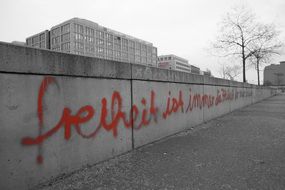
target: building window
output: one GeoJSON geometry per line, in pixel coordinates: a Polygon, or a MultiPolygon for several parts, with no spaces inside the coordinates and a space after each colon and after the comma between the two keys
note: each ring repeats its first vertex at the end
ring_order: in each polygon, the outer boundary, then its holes
{"type": "Polygon", "coordinates": [[[83,41],[84,39],[84,38],[83,34],[75,33],[75,40],[78,41],[83,41]]]}
{"type": "Polygon", "coordinates": [[[106,50],[107,58],[112,59],[113,57],[113,51],[109,49],[106,50]]]}
{"type": "Polygon", "coordinates": [[[60,51],[60,46],[55,46],[57,47],[53,47],[52,50],[56,51],[60,51]]]}
{"type": "Polygon", "coordinates": [[[69,23],[62,26],[61,27],[61,32],[64,33],[70,32],[70,24],[69,23]]]}
{"type": "Polygon", "coordinates": [[[108,49],[112,49],[113,47],[113,43],[111,41],[107,41],[107,47],[108,49]]]}
{"type": "Polygon", "coordinates": [[[45,42],[40,42],[40,48],[45,48],[45,42]]]}
{"type": "Polygon", "coordinates": [[[65,33],[67,34],[63,34],[61,37],[61,41],[64,42],[70,41],[70,33],[65,33]]]}
{"type": "Polygon", "coordinates": [[[128,50],[128,40],[123,38],[122,39],[122,51],[123,51],[127,52],[128,50]]]}
{"type": "Polygon", "coordinates": [[[40,41],[44,41],[45,39],[45,34],[41,34],[40,37],[40,41]]]}
{"type": "Polygon", "coordinates": [[[176,69],[179,70],[187,72],[190,72],[190,69],[185,68],[178,66],[176,66],[176,69]]]}
{"type": "Polygon", "coordinates": [[[93,44],[94,44],[94,37],[88,36],[86,36],[85,39],[86,43],[93,44]]]}
{"type": "Polygon", "coordinates": [[[74,53],[78,55],[84,55],[84,53],[80,51],[75,51],[74,53]]]}
{"type": "Polygon", "coordinates": [[[104,48],[100,47],[99,46],[98,51],[100,54],[104,53],[104,48]]]}
{"type": "Polygon", "coordinates": [[[85,47],[86,53],[93,54],[95,53],[95,49],[94,45],[85,45],[85,47]]]}
{"type": "Polygon", "coordinates": [[[60,27],[56,28],[51,30],[51,34],[52,36],[56,36],[60,34],[60,27]]]}
{"type": "Polygon", "coordinates": [[[130,40],[129,41],[129,47],[134,49],[135,47],[135,42],[130,40]]]}
{"type": "Polygon", "coordinates": [[[138,42],[135,43],[135,48],[136,50],[140,50],[141,48],[140,43],[138,42]]]}
{"type": "Polygon", "coordinates": [[[111,34],[106,33],[106,37],[108,41],[113,41],[113,35],[111,34]]]}
{"type": "Polygon", "coordinates": [[[55,45],[60,43],[60,36],[56,36],[58,37],[53,37],[52,40],[52,45],[55,45]]]}
{"type": "Polygon", "coordinates": [[[96,37],[102,39],[104,39],[104,32],[102,31],[98,31],[97,29],[96,33],[96,37]]]}
{"type": "Polygon", "coordinates": [[[121,54],[122,56],[122,60],[127,61],[128,59],[128,54],[126,52],[122,52],[121,54]]]}
{"type": "Polygon", "coordinates": [[[104,40],[100,39],[97,40],[97,45],[102,46],[104,46],[104,40]]]}
{"type": "Polygon", "coordinates": [[[27,45],[32,45],[32,39],[30,38],[25,41],[27,41],[27,45]]]}
{"type": "Polygon", "coordinates": [[[67,43],[63,43],[61,46],[61,50],[64,51],[69,51],[70,49],[70,44],[68,41],[67,43]]]}
{"type": "Polygon", "coordinates": [[[144,64],[146,64],[146,57],[141,57],[141,62],[144,64]]]}
{"type": "Polygon", "coordinates": [[[135,56],[135,61],[136,63],[140,63],[140,56],[135,55],[137,56],[135,56]]]}
{"type": "Polygon", "coordinates": [[[82,51],[84,50],[84,44],[80,42],[75,42],[75,49],[82,51]]]}
{"type": "Polygon", "coordinates": [[[141,51],[147,52],[146,51],[146,45],[143,45],[142,43],[141,47],[141,51]]]}
{"type": "Polygon", "coordinates": [[[85,27],[85,34],[88,36],[94,36],[94,29],[87,27],[85,27]]]}
{"type": "Polygon", "coordinates": [[[32,38],[33,45],[35,43],[37,43],[39,42],[39,36],[36,36],[32,38]]]}
{"type": "Polygon", "coordinates": [[[80,33],[83,34],[83,26],[78,24],[74,24],[75,31],[76,33],[80,33]]]}
{"type": "Polygon", "coordinates": [[[184,63],[178,62],[176,60],[176,64],[182,66],[189,68],[190,68],[190,65],[184,63]]]}
{"type": "Polygon", "coordinates": [[[121,38],[119,36],[115,36],[114,41],[115,44],[121,44],[121,38]]]}

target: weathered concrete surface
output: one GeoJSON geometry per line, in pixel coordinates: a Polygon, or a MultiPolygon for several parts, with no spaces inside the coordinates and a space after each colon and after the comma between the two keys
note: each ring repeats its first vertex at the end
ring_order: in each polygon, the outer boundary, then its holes
{"type": "Polygon", "coordinates": [[[61,180],[45,184],[40,189],[119,189],[180,189],[239,190],[249,189],[254,190],[266,190],[270,189],[279,190],[285,190],[285,94],[279,95],[213,120],[205,124],[200,125],[197,129],[184,132],[154,144],[149,145],[124,155],[97,165],[79,171],[61,180]]]}
{"type": "MultiPolygon", "coordinates": [[[[233,99],[222,102],[221,104],[217,106],[213,106],[212,108],[208,109],[203,109],[204,113],[204,121],[208,121],[209,120],[225,114],[230,112],[230,102],[236,102],[233,96],[233,98],[233,99]]],[[[226,91],[224,92],[232,93],[232,94],[234,97],[234,94],[231,88],[229,87],[208,86],[204,86],[204,94],[213,94],[216,98],[219,94],[222,95],[222,90],[226,91]]],[[[240,96],[238,100],[241,102],[244,101],[244,98],[240,98],[240,96]]],[[[239,92],[242,89],[238,89],[239,92]]],[[[215,101],[214,103],[216,103],[215,101]]]]}
{"type": "Polygon", "coordinates": [[[17,46],[12,44],[0,42],[0,72],[24,73],[29,74],[42,74],[57,75],[78,76],[95,77],[110,78],[123,79],[127,79],[131,78],[131,64],[90,57],[58,52],[21,46],[17,46]]]}
{"type": "MultiPolygon", "coordinates": [[[[150,123],[149,125],[142,127],[137,131],[138,122],[134,124],[134,142],[135,148],[157,140],[176,133],[183,130],[188,129],[199,124],[203,122],[203,108],[193,107],[192,111],[189,109],[190,95],[192,100],[195,93],[196,94],[203,95],[203,85],[191,85],[187,84],[167,83],[155,82],[143,81],[133,81],[133,100],[134,104],[139,105],[143,97],[148,97],[152,90],[155,95],[154,104],[157,110],[156,115],[157,117],[155,118],[154,114],[148,113],[147,119],[149,119],[150,123]],[[177,107],[177,109],[171,109],[179,104],[179,102],[184,103],[177,107]],[[173,99],[176,99],[177,104],[173,104],[173,99]],[[171,113],[167,114],[167,110],[171,110],[171,113]]],[[[149,110],[151,99],[150,101],[150,97],[147,101],[149,103],[146,109],[149,110]]],[[[142,116],[142,115],[136,120],[140,121],[142,116]]]]}
{"type": "MultiPolygon", "coordinates": [[[[132,70],[132,79],[146,80],[157,81],[176,82],[194,84],[202,84],[206,83],[204,80],[204,76],[190,73],[176,71],[172,70],[156,68],[154,67],[147,67],[143,65],[132,64],[131,66],[132,70]]],[[[228,80],[224,80],[222,81],[227,81],[228,84],[228,80]]]]}
{"type": "MultiPolygon", "coordinates": [[[[121,120],[116,126],[118,131],[115,137],[113,131],[105,129],[99,123],[102,111],[102,99],[108,100],[106,107],[109,114],[111,109],[111,99],[114,91],[118,91],[121,97],[124,97],[121,108],[121,112],[127,112],[130,106],[131,100],[130,82],[125,80],[114,80],[87,78],[39,76],[31,75],[0,74],[0,120],[1,124],[0,143],[0,166],[1,170],[0,185],[0,189],[27,189],[42,181],[45,181],[60,174],[71,172],[80,168],[84,165],[92,164],[132,150],[132,132],[131,128],[126,128],[121,120]],[[46,136],[41,143],[30,144],[23,141],[27,137],[35,139],[46,136]],[[59,124],[68,109],[71,116],[63,123],[59,124]],[[91,109],[95,110],[93,114],[89,111],[91,109]],[[42,159],[37,159],[39,155],[42,159]],[[47,89],[42,91],[43,87],[47,89]]],[[[108,124],[111,120],[111,114],[105,120],[108,124]]],[[[114,109],[118,109],[116,105],[114,109]]]]}
{"type": "Polygon", "coordinates": [[[215,78],[176,71],[164,70],[145,66],[74,55],[70,54],[18,46],[0,42],[0,124],[1,129],[0,138],[0,189],[26,189],[46,180],[75,170],[83,166],[101,161],[126,152],[132,149],[160,139],[214,118],[221,115],[271,96],[275,93],[269,88],[258,88],[252,85],[215,78]]]}

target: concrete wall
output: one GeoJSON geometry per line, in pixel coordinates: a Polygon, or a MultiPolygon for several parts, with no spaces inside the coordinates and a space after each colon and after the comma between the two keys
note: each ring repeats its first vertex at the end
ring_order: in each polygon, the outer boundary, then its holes
{"type": "Polygon", "coordinates": [[[89,164],[94,164],[138,147],[197,125],[209,120],[264,99],[274,94],[273,90],[266,88],[204,76],[123,63],[67,54],[0,43],[0,124],[1,129],[0,138],[0,189],[26,189],[34,187],[40,183],[63,174],[71,172],[89,164]]]}

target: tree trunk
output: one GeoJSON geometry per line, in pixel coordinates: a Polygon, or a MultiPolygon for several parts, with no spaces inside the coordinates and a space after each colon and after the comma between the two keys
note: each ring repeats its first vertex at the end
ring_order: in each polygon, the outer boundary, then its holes
{"type": "Polygon", "coordinates": [[[245,65],[246,61],[244,47],[242,47],[242,55],[243,69],[243,82],[245,83],[246,82],[246,78],[245,65]]]}
{"type": "Polygon", "coordinates": [[[257,72],[258,82],[258,86],[260,86],[260,81],[259,68],[259,59],[257,59],[257,72]]]}

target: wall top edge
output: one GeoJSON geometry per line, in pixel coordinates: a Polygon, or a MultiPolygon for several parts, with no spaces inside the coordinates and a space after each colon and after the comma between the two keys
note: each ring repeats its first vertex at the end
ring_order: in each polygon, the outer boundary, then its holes
{"type": "Polygon", "coordinates": [[[170,82],[196,84],[202,84],[223,86],[254,87],[254,85],[212,77],[184,72],[176,71],[141,65],[109,60],[101,59],[93,57],[81,56],[73,54],[58,52],[36,48],[15,45],[10,43],[0,42],[0,72],[11,73],[15,73],[47,75],[60,75],[80,77],[96,77],[101,78],[124,79],[170,82]]]}

